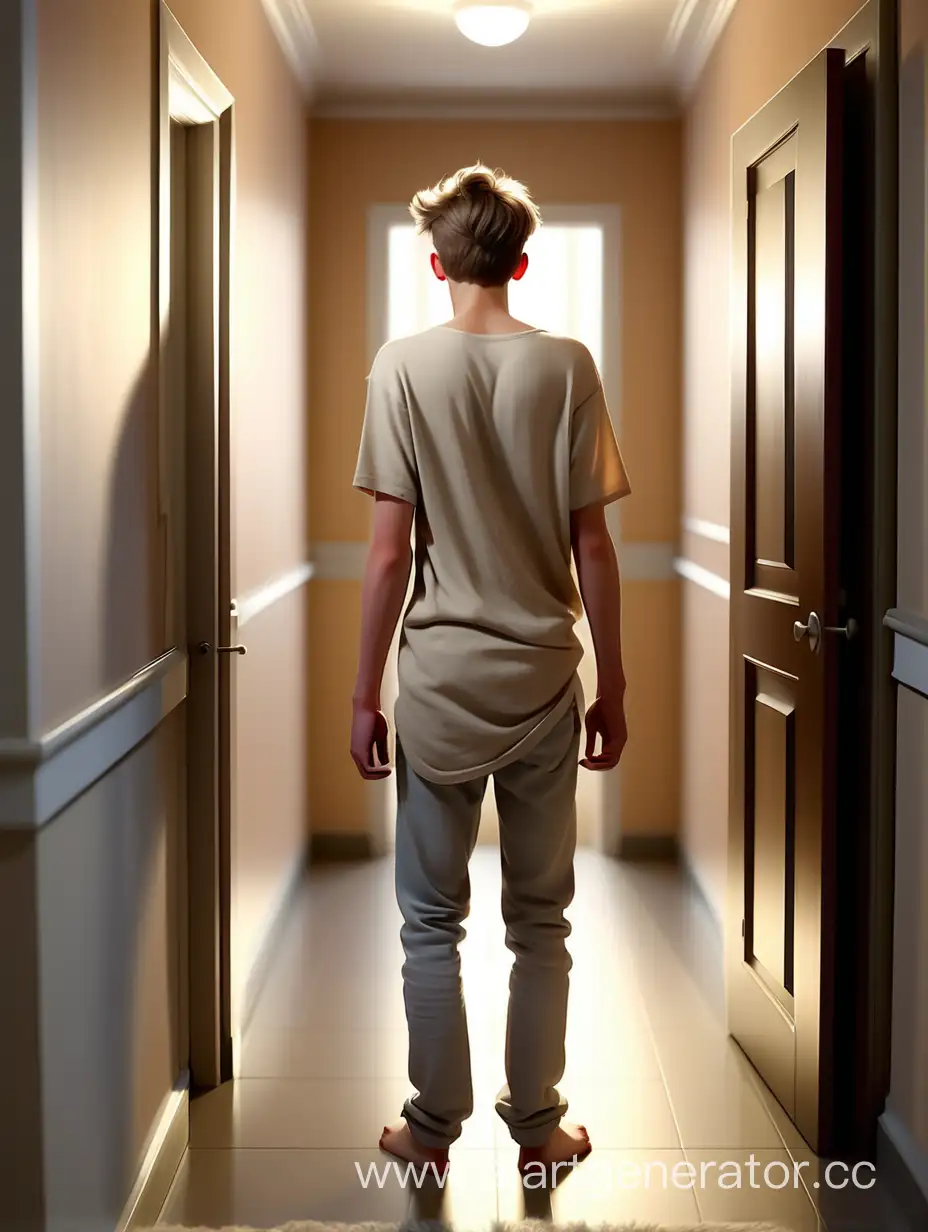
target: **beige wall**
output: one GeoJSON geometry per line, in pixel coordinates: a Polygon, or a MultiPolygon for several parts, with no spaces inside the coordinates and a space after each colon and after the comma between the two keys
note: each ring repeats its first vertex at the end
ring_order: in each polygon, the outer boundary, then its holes
{"type": "MultiPolygon", "coordinates": [[[[153,359],[155,15],[155,0],[37,0],[40,292],[39,349],[39,719],[37,736],[82,711],[166,650],[163,622],[164,570],[158,527],[157,406],[153,359]]],[[[0,1152],[17,1163],[23,1208],[43,1202],[48,1226],[114,1227],[162,1103],[187,1062],[182,800],[184,715],[182,709],[41,831],[0,841],[0,891],[7,934],[9,904],[21,904],[22,960],[1,972],[3,989],[16,988],[18,1019],[39,1039],[33,1056],[12,1040],[10,1023],[0,1026],[4,1055],[23,1056],[16,1087],[2,1086],[25,1111],[17,1146],[0,1152]],[[31,985],[22,968],[31,944],[35,963],[31,985]]],[[[233,593],[251,593],[307,560],[305,369],[307,152],[305,105],[257,0],[172,0],[171,9],[236,100],[237,193],[233,259],[233,593]]],[[[237,676],[236,801],[233,847],[233,950],[238,996],[288,880],[303,858],[306,836],[306,641],[308,596],[304,588],[268,608],[245,627],[250,652],[237,676]]],[[[3,1168],[4,1210],[13,1191],[3,1168]]]]}
{"type": "Polygon", "coordinates": [[[238,662],[236,720],[233,755],[236,806],[233,820],[232,919],[232,1013],[234,1029],[240,1028],[248,983],[271,920],[303,860],[308,837],[308,796],[306,766],[308,692],[308,595],[305,587],[274,604],[242,629],[241,640],[247,644],[248,654],[238,662]]]}
{"type": "MultiPolygon", "coordinates": [[[[900,267],[899,497],[898,604],[905,611],[928,620],[928,559],[925,552],[928,521],[928,400],[926,394],[926,326],[928,319],[928,250],[926,234],[928,151],[928,7],[920,0],[901,0],[900,131],[900,252],[905,255],[900,267]]],[[[928,700],[901,688],[898,696],[897,758],[895,931],[892,1075],[886,1128],[918,1176],[928,1199],[928,700]]]]}
{"type": "Polygon", "coordinates": [[[275,40],[259,0],[172,0],[170,6],[190,37],[236,99],[237,196],[234,259],[235,295],[231,381],[234,439],[235,557],[234,593],[247,594],[307,559],[306,442],[306,335],[307,187],[306,107],[275,40]]]}
{"type": "MultiPolygon", "coordinates": [[[[39,28],[42,288],[41,358],[42,502],[42,718],[45,729],[71,716],[164,651],[163,574],[158,525],[156,404],[150,353],[152,313],[152,6],[105,0],[83,5],[41,0],[39,28]]],[[[248,594],[306,560],[305,442],[306,160],[304,104],[257,0],[176,0],[171,9],[236,100],[236,214],[231,376],[233,436],[233,594],[248,594]]],[[[240,743],[237,770],[242,793],[233,888],[242,904],[232,948],[247,968],[267,916],[302,845],[305,826],[304,758],[294,757],[270,776],[267,757],[253,740],[240,743]]],[[[258,727],[267,742],[305,741],[305,704],[301,691],[306,596],[288,598],[289,620],[263,613],[250,628],[252,656],[244,669],[249,711],[240,728],[258,727]],[[284,699],[272,684],[289,683],[284,699]]]]}
{"type": "MultiPolygon", "coordinates": [[[[162,569],[157,533],[157,423],[150,348],[152,316],[152,5],[112,0],[75,4],[62,0],[39,0],[39,60],[41,307],[41,479],[42,727],[62,721],[162,652],[162,569]]],[[[306,512],[304,494],[305,231],[306,161],[304,106],[257,0],[176,0],[170,8],[236,99],[237,212],[231,389],[235,443],[235,593],[246,593],[306,559],[306,512]]]]}
{"type": "Polygon", "coordinates": [[[63,0],[40,0],[38,7],[38,70],[40,217],[41,616],[41,727],[46,730],[71,716],[150,661],[163,649],[159,617],[160,584],[157,555],[156,405],[150,358],[152,313],[152,23],[148,5],[111,0],[75,5],[63,0]]]}
{"type": "MultiPolygon", "coordinates": [[[[729,283],[730,137],[837,34],[860,6],[860,0],[739,0],[686,109],[684,147],[684,319],[683,514],[727,527],[729,519],[729,283]]],[[[685,581],[683,605],[683,664],[682,835],[692,867],[718,915],[724,912],[727,840],[728,602],[685,581]]],[[[697,563],[727,579],[727,564],[716,543],[691,539],[683,548],[697,563]]]]}
{"type": "MultiPolygon", "coordinates": [[[[372,203],[407,203],[414,191],[479,158],[526,181],[540,203],[608,203],[621,207],[622,316],[620,433],[635,492],[622,509],[622,540],[636,543],[676,541],[679,516],[680,261],[680,129],[677,121],[558,123],[523,122],[314,120],[311,126],[310,272],[314,310],[311,322],[311,528],[314,541],[358,542],[368,538],[369,502],[350,490],[363,411],[367,363],[366,213],[372,203]]],[[[624,832],[672,834],[677,831],[678,583],[671,581],[626,583],[624,624],[629,666],[630,745],[623,766],[621,812],[624,832]]],[[[358,623],[359,584],[349,580],[314,582],[312,671],[315,684],[311,749],[313,825],[315,830],[364,830],[368,801],[346,751],[358,623]]]]}

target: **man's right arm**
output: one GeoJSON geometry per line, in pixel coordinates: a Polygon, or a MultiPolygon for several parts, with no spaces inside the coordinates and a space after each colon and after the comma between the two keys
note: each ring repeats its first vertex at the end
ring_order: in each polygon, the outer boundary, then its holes
{"type": "Polygon", "coordinates": [[[598,678],[597,697],[586,717],[587,741],[583,764],[587,769],[606,770],[618,765],[627,737],[624,702],[626,685],[622,659],[621,638],[621,593],[619,569],[614,547],[606,522],[604,504],[596,503],[571,512],[571,541],[581,595],[593,638],[598,678]],[[601,736],[602,748],[599,754],[595,752],[596,735],[601,736]]]}

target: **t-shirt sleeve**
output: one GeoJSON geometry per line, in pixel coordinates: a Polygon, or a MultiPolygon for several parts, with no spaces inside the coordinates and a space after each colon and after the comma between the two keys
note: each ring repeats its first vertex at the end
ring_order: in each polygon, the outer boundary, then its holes
{"type": "Polygon", "coordinates": [[[613,429],[601,383],[597,377],[595,390],[574,409],[571,422],[570,479],[570,509],[575,510],[597,503],[608,504],[629,494],[631,489],[625,467],[613,429]]]}
{"type": "Polygon", "coordinates": [[[376,358],[368,379],[365,415],[353,486],[371,495],[379,492],[416,505],[419,499],[418,475],[408,407],[401,379],[393,364],[385,360],[382,353],[376,358]]]}

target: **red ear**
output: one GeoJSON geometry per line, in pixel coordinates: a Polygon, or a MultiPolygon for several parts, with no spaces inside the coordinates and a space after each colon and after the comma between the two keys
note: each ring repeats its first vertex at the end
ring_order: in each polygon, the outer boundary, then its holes
{"type": "Polygon", "coordinates": [[[513,275],[513,281],[519,281],[523,277],[528,267],[529,260],[527,254],[523,253],[520,259],[520,261],[513,275]]]}
{"type": "Polygon", "coordinates": [[[447,280],[444,272],[442,268],[440,260],[437,254],[433,252],[430,257],[431,267],[437,279],[443,282],[447,280]]]}

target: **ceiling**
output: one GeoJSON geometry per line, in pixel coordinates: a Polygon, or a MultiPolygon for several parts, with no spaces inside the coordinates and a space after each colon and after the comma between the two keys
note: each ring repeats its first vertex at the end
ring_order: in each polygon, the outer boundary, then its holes
{"type": "Polygon", "coordinates": [[[263,0],[281,42],[319,112],[331,114],[540,113],[545,111],[596,114],[673,107],[689,91],[737,0],[534,0],[534,15],[526,35],[501,49],[473,45],[458,32],[453,20],[453,0],[263,0]]]}

